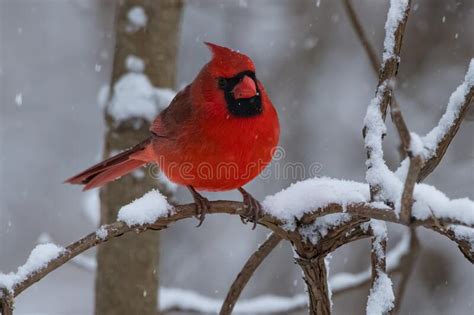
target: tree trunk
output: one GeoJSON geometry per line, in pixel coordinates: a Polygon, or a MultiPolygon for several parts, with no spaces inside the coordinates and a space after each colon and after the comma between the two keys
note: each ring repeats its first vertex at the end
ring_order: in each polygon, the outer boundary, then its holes
{"type": "Polygon", "coordinates": [[[307,290],[309,299],[309,314],[314,315],[327,315],[331,314],[331,300],[330,302],[327,272],[324,257],[316,257],[312,259],[296,258],[296,260],[304,274],[304,279],[307,286],[307,290]]]}
{"type": "MultiPolygon", "coordinates": [[[[138,235],[129,235],[109,241],[99,247],[97,256],[98,266],[96,284],[95,314],[103,315],[130,314],[155,315],[157,311],[159,243],[158,233],[149,232],[138,235]]],[[[133,55],[143,59],[145,66],[144,72],[154,86],[175,88],[178,37],[182,5],[181,1],[124,0],[118,2],[116,10],[116,44],[111,87],[128,71],[125,62],[127,56],[133,55]],[[146,14],[146,26],[130,31],[129,10],[136,6],[141,7],[146,14]]],[[[170,198],[170,192],[149,174],[145,172],[145,176],[137,176],[129,175],[107,185],[101,191],[101,224],[115,222],[120,207],[134,200],[153,188],[157,187],[170,198]]],[[[107,130],[105,141],[104,157],[109,157],[111,153],[126,149],[150,136],[149,122],[140,118],[132,118],[122,121],[116,121],[106,114],[107,130]]]]}

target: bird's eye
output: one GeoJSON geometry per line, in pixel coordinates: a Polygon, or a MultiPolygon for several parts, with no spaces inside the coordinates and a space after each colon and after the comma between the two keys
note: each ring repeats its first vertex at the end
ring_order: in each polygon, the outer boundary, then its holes
{"type": "Polygon", "coordinates": [[[218,83],[219,88],[224,89],[227,85],[227,80],[224,78],[219,78],[218,83]]]}

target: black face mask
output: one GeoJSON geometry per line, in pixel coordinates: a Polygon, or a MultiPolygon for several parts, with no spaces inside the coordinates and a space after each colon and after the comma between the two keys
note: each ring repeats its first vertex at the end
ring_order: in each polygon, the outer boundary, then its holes
{"type": "Polygon", "coordinates": [[[263,109],[261,101],[261,97],[255,74],[253,71],[244,71],[230,78],[224,78],[222,77],[218,79],[218,88],[224,91],[225,98],[227,105],[228,110],[231,115],[239,117],[253,117],[258,115],[262,113],[263,109]],[[247,76],[254,80],[256,87],[257,92],[255,96],[249,98],[245,98],[235,99],[233,92],[234,87],[242,80],[244,76],[247,76]]]}

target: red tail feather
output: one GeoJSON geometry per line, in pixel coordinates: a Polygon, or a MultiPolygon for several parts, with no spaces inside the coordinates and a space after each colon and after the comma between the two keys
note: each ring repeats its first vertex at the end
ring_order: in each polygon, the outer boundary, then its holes
{"type": "Polygon", "coordinates": [[[85,185],[84,190],[86,190],[104,185],[105,184],[131,172],[135,169],[144,165],[148,162],[145,151],[147,147],[151,142],[151,138],[149,138],[135,146],[121,153],[99,163],[72,177],[66,180],[65,183],[78,184],[85,185]]]}

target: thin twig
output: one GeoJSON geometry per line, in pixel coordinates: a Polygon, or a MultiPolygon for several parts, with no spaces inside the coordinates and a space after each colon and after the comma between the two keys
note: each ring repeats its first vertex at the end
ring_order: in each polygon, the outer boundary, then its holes
{"type": "MultiPolygon", "coordinates": [[[[319,217],[325,215],[335,213],[341,213],[345,212],[363,217],[368,218],[407,225],[398,218],[393,208],[380,208],[372,203],[360,203],[350,204],[345,207],[339,204],[331,203],[326,206],[326,207],[318,209],[303,216],[300,221],[304,224],[309,224],[319,217]]],[[[409,224],[415,226],[423,226],[429,228],[436,224],[436,220],[432,217],[421,220],[419,219],[415,219],[409,224]]],[[[474,228],[474,224],[464,222],[460,220],[449,218],[436,218],[444,224],[451,224],[464,226],[474,228]]],[[[263,222],[264,226],[266,221],[263,222]]],[[[269,220],[268,216],[266,219],[269,220]]]]}
{"type": "Polygon", "coordinates": [[[466,115],[470,107],[470,105],[474,97],[474,87],[471,87],[465,98],[463,103],[456,118],[445,135],[437,145],[435,152],[430,158],[425,161],[423,166],[419,174],[418,181],[419,182],[423,181],[427,176],[433,172],[436,167],[437,167],[444,156],[450,144],[456,135],[464,118],[466,115]]]}
{"type": "MultiPolygon", "coordinates": [[[[387,241],[386,236],[375,234],[372,228],[371,230],[372,235],[371,248],[371,254],[372,286],[374,286],[375,281],[377,277],[378,271],[386,272],[386,253],[387,241]]],[[[386,234],[386,228],[385,231],[386,234]]]]}
{"type": "Polygon", "coordinates": [[[408,172],[405,180],[403,192],[401,198],[401,205],[400,216],[402,221],[409,223],[411,219],[411,215],[413,202],[413,193],[415,185],[419,176],[420,171],[423,165],[423,160],[418,152],[416,156],[411,150],[412,137],[403,117],[400,107],[396,102],[392,102],[391,107],[391,118],[397,129],[401,143],[402,150],[404,156],[408,156],[410,160],[408,172]]]}
{"type": "Polygon", "coordinates": [[[391,118],[397,129],[402,146],[403,151],[403,155],[409,157],[409,169],[405,180],[403,192],[401,198],[401,205],[400,216],[402,221],[409,223],[411,219],[411,215],[413,202],[413,193],[415,185],[419,176],[420,171],[423,165],[423,160],[420,154],[418,152],[416,156],[411,150],[412,137],[403,117],[401,110],[396,102],[392,102],[391,107],[391,118]]]}
{"type": "MultiPolygon", "coordinates": [[[[368,38],[364,30],[361,22],[352,4],[352,0],[343,0],[343,4],[350,21],[364,49],[372,67],[373,71],[378,74],[380,69],[379,68],[380,62],[375,51],[368,38]]],[[[391,117],[397,127],[403,147],[404,146],[407,150],[410,144],[406,142],[404,144],[404,140],[409,139],[409,133],[405,123],[402,116],[396,114],[396,110],[401,109],[392,91],[391,113],[391,117]],[[398,123],[394,121],[398,119],[398,123]]]]}
{"type": "MultiPolygon", "coordinates": [[[[386,110],[392,99],[392,80],[396,77],[400,58],[400,54],[404,32],[410,9],[410,0],[403,9],[403,15],[394,29],[388,28],[385,35],[385,42],[392,42],[393,46],[384,47],[384,58],[380,72],[375,97],[368,108],[366,119],[363,130],[363,135],[365,139],[365,147],[367,151],[367,165],[368,169],[367,176],[369,176],[369,172],[375,172],[375,165],[384,165],[383,156],[383,152],[381,143],[384,135],[382,132],[385,126],[383,126],[386,115],[386,110]],[[376,112],[375,106],[378,107],[379,113],[376,112]]],[[[369,182],[370,186],[371,200],[377,200],[380,192],[383,188],[383,183],[369,182]]],[[[394,10],[399,8],[393,8],[394,10]]]]}
{"type": "Polygon", "coordinates": [[[401,202],[400,219],[410,225],[410,223],[412,216],[413,195],[415,184],[416,182],[423,164],[423,160],[421,156],[417,155],[418,156],[410,156],[410,162],[409,169],[405,180],[404,189],[401,198],[401,202]]]}
{"type": "MultiPolygon", "coordinates": [[[[400,21],[393,35],[395,43],[394,44],[393,51],[388,59],[383,61],[384,62],[380,71],[379,78],[378,87],[387,82],[394,79],[397,75],[404,32],[406,26],[411,5],[411,0],[409,0],[403,13],[403,17],[400,21]]],[[[384,91],[382,100],[380,104],[380,110],[382,114],[383,118],[385,118],[387,108],[391,101],[392,97],[391,87],[390,86],[384,91]]]]}
{"type": "Polygon", "coordinates": [[[456,243],[457,243],[459,249],[463,254],[467,260],[473,264],[474,264],[474,248],[471,241],[457,237],[453,230],[440,225],[434,225],[430,228],[440,234],[445,236],[456,243]]]}
{"type": "Polygon", "coordinates": [[[266,240],[248,259],[244,266],[241,270],[232,284],[223,303],[219,314],[224,315],[231,314],[234,307],[242,291],[256,270],[273,249],[279,244],[282,239],[281,237],[274,233],[272,233],[266,240]]]}
{"type": "Polygon", "coordinates": [[[393,301],[394,297],[392,288],[387,286],[384,279],[388,277],[386,267],[387,228],[385,222],[375,221],[370,221],[370,228],[372,235],[371,265],[371,287],[367,305],[367,310],[373,308],[375,304],[379,304],[375,296],[382,294],[384,295],[384,299],[392,299],[391,303],[384,303],[384,306],[377,305],[383,315],[390,314],[394,306],[393,301]]]}
{"type": "Polygon", "coordinates": [[[343,0],[343,4],[352,26],[358,37],[369,59],[371,66],[375,73],[379,73],[380,62],[378,59],[377,54],[374,49],[370,43],[361,23],[353,6],[351,0],[343,0]]]}
{"type": "Polygon", "coordinates": [[[405,155],[407,155],[410,150],[410,146],[411,140],[410,133],[408,128],[403,117],[401,110],[397,102],[392,102],[391,107],[390,114],[391,112],[391,118],[398,132],[399,136],[405,155]]]}
{"type": "MultiPolygon", "coordinates": [[[[361,22],[354,8],[351,0],[343,0],[343,4],[352,26],[357,35],[357,36],[363,47],[370,62],[372,68],[375,74],[378,74],[380,70],[380,61],[377,56],[375,50],[368,39],[367,35],[364,30],[361,22]]],[[[392,92],[392,104],[399,108],[398,102],[396,101],[395,97],[392,92]]]]}
{"type": "Polygon", "coordinates": [[[399,268],[401,273],[401,279],[398,287],[395,304],[395,307],[393,311],[396,315],[399,313],[409,280],[413,271],[415,262],[416,262],[419,252],[419,241],[416,233],[416,229],[412,227],[410,230],[410,248],[406,255],[402,256],[399,268]]]}

